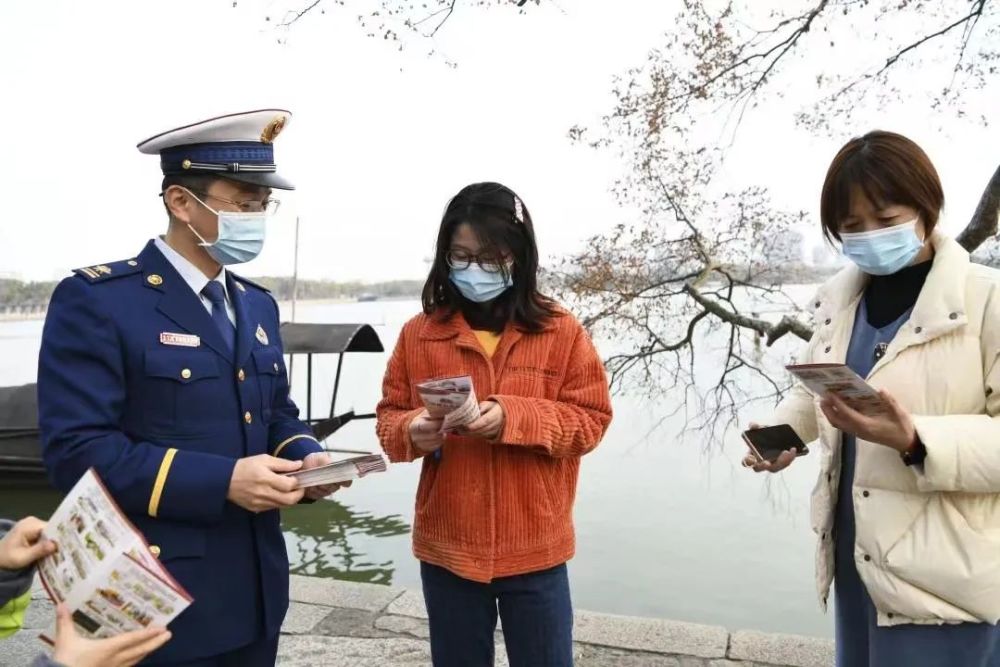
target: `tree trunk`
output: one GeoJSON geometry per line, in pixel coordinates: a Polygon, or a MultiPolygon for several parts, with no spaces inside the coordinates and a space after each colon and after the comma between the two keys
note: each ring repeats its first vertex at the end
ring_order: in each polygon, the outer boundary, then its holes
{"type": "Polygon", "coordinates": [[[998,226],[998,217],[1000,217],[1000,167],[999,165],[985,188],[978,205],[970,221],[964,230],[958,235],[957,240],[963,247],[971,253],[989,238],[997,234],[998,226]]]}

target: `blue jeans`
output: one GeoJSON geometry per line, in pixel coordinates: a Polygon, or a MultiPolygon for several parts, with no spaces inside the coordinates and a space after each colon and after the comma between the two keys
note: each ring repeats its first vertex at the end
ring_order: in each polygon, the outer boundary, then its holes
{"type": "Polygon", "coordinates": [[[507,653],[511,667],[573,667],[572,629],[573,615],[566,564],[543,571],[497,579],[487,584],[466,580],[442,568],[421,562],[421,573],[425,600],[429,616],[433,667],[494,667],[494,637],[498,616],[501,620],[507,653]]]}

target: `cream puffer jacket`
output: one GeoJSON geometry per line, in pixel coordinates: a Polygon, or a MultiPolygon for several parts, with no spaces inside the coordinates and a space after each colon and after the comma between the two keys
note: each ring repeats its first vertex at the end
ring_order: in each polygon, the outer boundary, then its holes
{"type": "MultiPolygon", "coordinates": [[[[955,241],[937,232],[931,237],[935,252],[932,268],[910,317],[867,378],[871,385],[888,390],[912,415],[918,435],[928,450],[923,466],[906,467],[895,450],[859,439],[853,492],[856,521],[855,560],[859,574],[876,606],[879,626],[909,623],[999,622],[1000,616],[1000,366],[1000,272],[970,262],[968,253],[955,241]]],[[[806,442],[819,440],[820,476],[812,495],[811,524],[819,539],[816,560],[816,584],[825,610],[834,572],[834,516],[841,462],[841,432],[834,428],[819,409],[819,400],[798,384],[778,407],[771,424],[789,423],[806,442]]],[[[817,328],[800,363],[844,362],[866,276],[852,265],[824,284],[814,300],[817,328]]]]}

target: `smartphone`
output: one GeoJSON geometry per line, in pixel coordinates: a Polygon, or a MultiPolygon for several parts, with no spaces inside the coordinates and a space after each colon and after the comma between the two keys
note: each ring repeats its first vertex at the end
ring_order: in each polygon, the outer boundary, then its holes
{"type": "Polygon", "coordinates": [[[789,424],[778,425],[745,431],[742,435],[744,440],[753,453],[761,460],[774,461],[782,452],[794,449],[799,457],[809,453],[809,449],[789,424]]]}

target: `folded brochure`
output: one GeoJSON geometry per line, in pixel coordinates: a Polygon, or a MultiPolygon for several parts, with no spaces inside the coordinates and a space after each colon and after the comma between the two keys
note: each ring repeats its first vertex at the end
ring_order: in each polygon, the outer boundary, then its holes
{"type": "Polygon", "coordinates": [[[441,432],[452,432],[475,421],[481,415],[471,376],[466,375],[426,381],[416,385],[417,390],[426,409],[431,416],[443,420],[441,432]]]}
{"type": "MultiPolygon", "coordinates": [[[[157,560],[143,536],[131,523],[112,498],[94,470],[89,469],[61,503],[48,522],[42,535],[58,544],[58,551],[39,562],[38,570],[42,584],[52,601],[68,605],[78,633],[85,638],[105,638],[151,626],[165,627],[192,603],[192,598],[157,560]]],[[[53,625],[41,635],[44,641],[52,643],[55,634],[53,625]]]]}
{"type": "Polygon", "coordinates": [[[861,413],[869,416],[887,413],[887,408],[883,400],[876,390],[845,364],[806,364],[786,366],[787,370],[803,383],[810,391],[819,396],[835,394],[849,406],[861,413]]]}
{"type": "Polygon", "coordinates": [[[360,478],[372,473],[383,472],[387,470],[387,464],[381,455],[373,454],[346,459],[322,466],[305,470],[301,470],[285,474],[299,480],[299,488],[304,488],[345,482],[360,478]]]}

